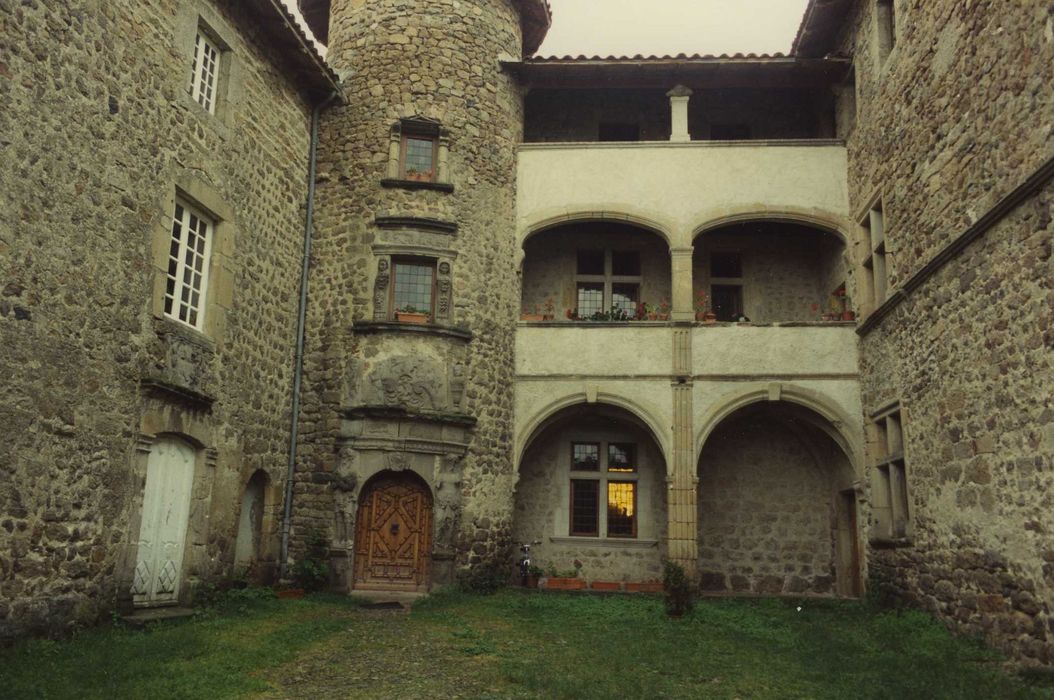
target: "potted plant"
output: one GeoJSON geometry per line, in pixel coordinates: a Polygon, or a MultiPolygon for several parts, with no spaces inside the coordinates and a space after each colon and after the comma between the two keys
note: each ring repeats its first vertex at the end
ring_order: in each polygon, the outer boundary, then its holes
{"type": "Polygon", "coordinates": [[[708,295],[704,290],[700,290],[696,296],[694,307],[696,320],[706,323],[714,323],[717,315],[712,312],[708,295]]]}
{"type": "Polygon", "coordinates": [[[396,320],[401,323],[417,324],[422,325],[429,323],[429,314],[425,312],[416,310],[412,305],[409,305],[396,311],[396,320]]]}
{"type": "Polygon", "coordinates": [[[565,309],[565,315],[568,321],[577,321],[582,320],[578,314],[578,308],[572,309],[565,309]]]}
{"type": "Polygon", "coordinates": [[[540,578],[541,578],[544,573],[542,568],[533,564],[528,567],[528,571],[526,579],[524,583],[526,587],[531,589],[538,588],[540,578]]]}
{"type": "Polygon", "coordinates": [[[670,304],[668,300],[664,299],[660,301],[657,312],[657,316],[658,320],[665,321],[669,320],[670,310],[670,304]]]}
{"type": "Polygon", "coordinates": [[[520,320],[527,321],[541,321],[546,320],[543,314],[540,313],[538,305],[534,305],[532,312],[526,309],[521,313],[520,320]]]}
{"type": "Polygon", "coordinates": [[[405,179],[413,181],[429,182],[433,180],[433,175],[432,171],[420,171],[409,167],[405,172],[405,179]]]}
{"type": "Polygon", "coordinates": [[[543,321],[550,321],[554,320],[555,305],[553,299],[550,297],[545,300],[544,308],[543,321]]]}
{"type": "Polygon", "coordinates": [[[843,310],[841,314],[841,319],[844,321],[855,321],[855,313],[852,309],[851,300],[847,295],[842,297],[843,301],[843,310]]]}

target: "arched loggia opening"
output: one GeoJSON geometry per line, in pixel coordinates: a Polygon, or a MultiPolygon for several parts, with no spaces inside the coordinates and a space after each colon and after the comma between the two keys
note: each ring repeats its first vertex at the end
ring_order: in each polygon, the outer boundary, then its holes
{"type": "Polygon", "coordinates": [[[783,401],[752,403],[731,413],[709,433],[699,459],[699,572],[703,590],[758,594],[809,594],[855,596],[861,595],[861,568],[858,515],[852,461],[832,435],[838,434],[825,418],[803,406],[783,401]]]}
{"type": "Polygon", "coordinates": [[[718,321],[735,321],[745,319],[755,323],[792,322],[812,322],[841,320],[846,311],[852,310],[852,303],[845,296],[846,270],[844,259],[845,245],[838,235],[820,228],[797,223],[770,221],[751,221],[734,223],[703,231],[695,238],[693,258],[694,293],[697,300],[705,295],[718,321]]]}
{"type": "Polygon", "coordinates": [[[612,221],[584,221],[555,226],[533,235],[525,241],[522,283],[522,309],[525,317],[550,316],[556,321],[585,320],[648,320],[648,314],[668,314],[671,295],[671,265],[668,245],[660,235],[643,227],[612,221]]]}
{"type": "Polygon", "coordinates": [[[542,542],[533,549],[534,562],[544,569],[568,572],[580,565],[579,576],[591,581],[651,581],[660,577],[667,523],[665,489],[666,464],[660,447],[645,422],[625,409],[597,403],[572,405],[558,412],[537,427],[521,458],[515,497],[513,536],[515,542],[542,542]]]}

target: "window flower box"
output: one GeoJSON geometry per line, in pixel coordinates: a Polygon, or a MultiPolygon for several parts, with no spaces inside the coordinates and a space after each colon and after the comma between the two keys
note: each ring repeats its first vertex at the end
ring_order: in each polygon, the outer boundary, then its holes
{"type": "Polygon", "coordinates": [[[429,316],[427,313],[412,311],[396,311],[396,320],[401,323],[424,325],[428,324],[429,320],[429,316]]]}

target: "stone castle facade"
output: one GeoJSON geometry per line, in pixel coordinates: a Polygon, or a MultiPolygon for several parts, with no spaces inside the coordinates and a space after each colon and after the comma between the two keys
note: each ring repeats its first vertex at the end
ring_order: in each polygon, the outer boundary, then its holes
{"type": "Polygon", "coordinates": [[[1054,170],[1054,13],[1047,3],[812,0],[790,56],[534,57],[552,17],[544,0],[300,0],[311,30],[328,48],[323,60],[292,16],[275,0],[145,0],[51,4],[0,2],[0,155],[0,367],[4,368],[0,497],[0,638],[69,629],[113,609],[173,605],[234,577],[274,581],[323,543],[332,588],[424,590],[489,566],[512,577],[513,543],[534,540],[537,563],[597,588],[642,589],[660,578],[664,559],[685,565],[705,592],[858,596],[870,590],[903,598],[1030,663],[1053,660],[1054,553],[1048,489],[1054,458],[1054,322],[1052,193],[1054,170]]]}

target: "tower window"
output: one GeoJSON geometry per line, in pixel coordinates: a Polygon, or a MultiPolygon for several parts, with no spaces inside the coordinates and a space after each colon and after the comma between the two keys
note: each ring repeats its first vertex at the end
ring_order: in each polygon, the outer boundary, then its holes
{"type": "Polygon", "coordinates": [[[434,317],[435,279],[435,261],[412,258],[405,259],[393,259],[393,280],[392,289],[393,299],[392,308],[397,312],[411,312],[424,313],[434,317]]]}
{"type": "Polygon", "coordinates": [[[403,156],[402,169],[402,174],[405,179],[429,182],[435,181],[438,140],[429,136],[413,134],[404,134],[402,138],[402,151],[403,156]]]}

